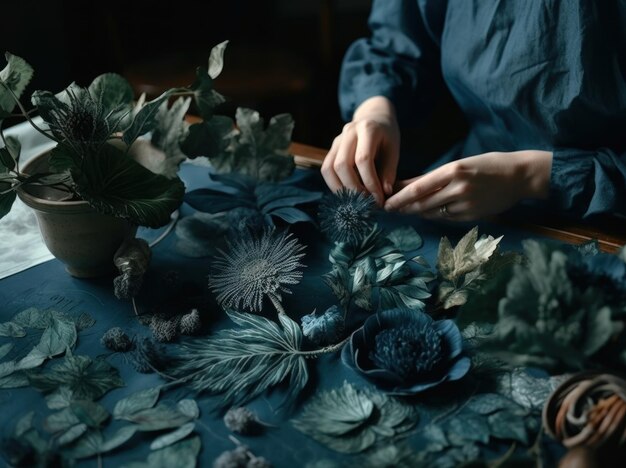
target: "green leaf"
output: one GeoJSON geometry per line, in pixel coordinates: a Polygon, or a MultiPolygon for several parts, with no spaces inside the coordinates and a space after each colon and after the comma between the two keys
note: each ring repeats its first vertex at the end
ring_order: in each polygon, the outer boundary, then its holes
{"type": "Polygon", "coordinates": [[[75,168],[80,167],[81,161],[74,150],[64,144],[59,144],[50,150],[49,164],[50,170],[59,173],[75,168]]]}
{"type": "Polygon", "coordinates": [[[228,312],[229,317],[237,324],[238,328],[221,330],[211,340],[197,339],[186,342],[180,346],[180,360],[174,369],[176,374],[182,377],[194,376],[188,382],[191,388],[214,395],[221,395],[219,404],[224,407],[244,404],[271,388],[283,382],[288,384],[287,398],[292,400],[305,386],[308,380],[308,373],[306,361],[299,347],[302,337],[298,325],[285,315],[280,314],[282,328],[275,323],[263,317],[245,313],[228,312]]]}
{"type": "Polygon", "coordinates": [[[0,173],[5,173],[11,171],[15,168],[16,162],[14,158],[11,154],[7,148],[0,148],[0,173]]]}
{"type": "Polygon", "coordinates": [[[133,462],[123,465],[123,468],[169,468],[173,467],[182,468],[196,468],[196,460],[201,448],[201,443],[200,438],[196,436],[190,439],[182,441],[151,453],[145,462],[133,462]]]}
{"type": "Polygon", "coordinates": [[[332,450],[343,453],[357,453],[366,450],[375,444],[398,437],[413,427],[417,421],[417,416],[412,408],[384,395],[367,391],[356,390],[351,384],[344,382],[343,387],[329,392],[319,392],[304,408],[300,416],[292,421],[293,426],[301,432],[311,437],[332,450]]]}
{"type": "Polygon", "coordinates": [[[119,374],[118,370],[102,359],[93,360],[87,356],[80,356],[66,355],[61,361],[42,371],[29,373],[29,379],[32,386],[45,393],[55,392],[59,387],[64,386],[71,390],[76,399],[96,400],[112,389],[124,386],[119,374]]]}
{"type": "MultiPolygon", "coordinates": [[[[11,191],[0,195],[0,219],[7,215],[10,211],[15,200],[17,195],[15,191],[11,191]]],[[[6,183],[0,182],[0,192],[7,189],[11,186],[6,183]]]]}
{"type": "Polygon", "coordinates": [[[126,442],[135,434],[137,428],[130,426],[120,428],[110,439],[105,440],[102,434],[99,430],[90,430],[83,435],[69,451],[69,455],[73,458],[78,459],[87,458],[108,452],[122,445],[126,442]]]}
{"type": "Polygon", "coordinates": [[[8,322],[0,323],[0,336],[7,337],[14,337],[18,338],[27,335],[23,327],[11,321],[8,322]]]}
{"type": "Polygon", "coordinates": [[[220,74],[222,72],[224,60],[224,53],[229,41],[227,40],[220,43],[212,48],[208,62],[208,75],[213,79],[217,78],[220,74]]]}
{"type": "Polygon", "coordinates": [[[40,353],[47,358],[53,357],[63,353],[68,349],[72,349],[76,343],[77,337],[76,327],[73,323],[59,319],[55,317],[50,325],[45,329],[39,342],[35,349],[40,353]]]}
{"type": "Polygon", "coordinates": [[[108,411],[100,404],[87,400],[80,400],[76,401],[72,401],[71,410],[76,416],[80,422],[85,424],[90,427],[96,428],[101,426],[109,417],[108,411]]]}
{"type": "Polygon", "coordinates": [[[465,406],[465,409],[483,415],[489,415],[502,410],[521,410],[521,407],[508,398],[496,393],[485,393],[476,395],[469,400],[465,406]]]}
{"type": "Polygon", "coordinates": [[[33,72],[33,68],[25,61],[19,57],[6,52],[5,57],[8,64],[0,72],[0,120],[9,116],[13,111],[16,105],[15,99],[13,95],[19,99],[24,90],[32,78],[33,72]]]}
{"type": "Polygon", "coordinates": [[[157,431],[172,428],[176,428],[190,421],[191,418],[187,415],[182,413],[178,408],[173,408],[164,404],[158,404],[157,406],[141,410],[129,415],[124,415],[123,419],[137,424],[138,430],[145,431],[157,431]]]}
{"type": "Polygon", "coordinates": [[[171,445],[183,439],[193,432],[195,428],[195,422],[190,422],[171,432],[163,435],[157,438],[151,443],[150,448],[152,450],[158,450],[171,445]]]}
{"type": "Polygon", "coordinates": [[[160,395],[160,387],[154,387],[134,393],[129,396],[118,401],[115,406],[113,412],[113,417],[116,419],[125,419],[142,410],[154,407],[160,395]]]}
{"type": "Polygon", "coordinates": [[[81,169],[72,169],[72,174],[77,190],[83,199],[101,213],[127,219],[135,224],[155,228],[165,225],[170,221],[170,214],[178,208],[182,201],[185,187],[179,178],[169,179],[161,175],[155,174],[124,155],[121,151],[110,145],[104,145],[98,157],[86,158],[81,169]]]}
{"type": "Polygon", "coordinates": [[[191,102],[191,99],[178,98],[169,109],[167,100],[162,103],[158,110],[157,117],[157,123],[152,134],[151,143],[163,152],[165,156],[164,160],[159,160],[157,164],[149,167],[155,173],[164,175],[169,178],[173,178],[177,175],[180,163],[187,159],[181,148],[181,143],[186,138],[188,131],[188,125],[184,119],[191,102]]]}
{"type": "Polygon", "coordinates": [[[480,442],[484,444],[488,444],[490,437],[490,427],[486,419],[480,415],[469,412],[464,412],[462,416],[457,417],[451,420],[447,424],[447,437],[453,445],[463,445],[468,442],[480,442]]]}
{"type": "Polygon", "coordinates": [[[113,111],[123,109],[129,110],[134,98],[134,92],[130,84],[126,79],[119,75],[114,73],[105,73],[95,78],[89,86],[88,90],[91,95],[102,105],[104,110],[107,114],[113,111]]]}
{"type": "Polygon", "coordinates": [[[87,432],[88,426],[85,424],[80,423],[73,426],[68,429],[61,435],[56,439],[58,445],[61,446],[66,445],[73,442],[87,432]]]}
{"type": "Polygon", "coordinates": [[[4,343],[6,344],[0,346],[0,359],[2,359],[13,349],[14,345],[13,343],[4,343]]]}
{"type": "Polygon", "coordinates": [[[30,307],[17,313],[12,319],[13,322],[25,328],[37,328],[44,329],[48,327],[50,323],[50,319],[51,315],[44,312],[34,307],[30,307]]]}
{"type": "Polygon", "coordinates": [[[61,409],[69,407],[74,399],[73,393],[68,387],[62,386],[57,389],[57,390],[50,394],[46,396],[46,403],[49,409],[61,409]]]}
{"type": "Polygon", "coordinates": [[[43,423],[43,427],[47,432],[54,433],[65,431],[74,426],[82,423],[77,416],[76,416],[71,408],[65,408],[65,409],[47,416],[43,423]]]}
{"type": "Polygon", "coordinates": [[[177,403],[177,408],[180,413],[190,418],[194,419],[198,419],[200,414],[199,408],[195,400],[191,399],[183,399],[177,403]]]}
{"type": "Polygon", "coordinates": [[[418,249],[423,245],[423,241],[420,235],[416,232],[414,228],[409,226],[405,226],[392,230],[387,236],[400,251],[410,251],[418,249]]]}
{"type": "Polygon", "coordinates": [[[14,372],[11,374],[0,378],[0,389],[7,389],[24,387],[29,385],[29,380],[27,376],[24,372],[14,372]]]}
{"type": "Polygon", "coordinates": [[[500,411],[488,416],[488,422],[493,437],[501,439],[518,441],[527,446],[529,442],[527,432],[523,417],[507,411],[500,411]]]}
{"type": "Polygon", "coordinates": [[[191,90],[193,91],[195,103],[198,108],[201,117],[206,121],[210,120],[213,116],[214,110],[217,106],[225,102],[225,98],[220,94],[214,90],[213,78],[209,74],[208,68],[204,67],[198,67],[196,70],[196,79],[191,86],[191,90]]]}
{"type": "Polygon", "coordinates": [[[234,122],[230,117],[216,115],[208,120],[191,125],[188,130],[188,134],[185,139],[181,142],[181,149],[188,157],[193,158],[200,156],[205,156],[212,160],[212,165],[218,170],[222,170],[228,172],[229,168],[232,163],[227,157],[219,158],[226,150],[230,142],[230,136],[234,129],[234,122]]]}
{"type": "Polygon", "coordinates": [[[168,100],[173,91],[174,90],[168,90],[153,100],[145,104],[135,115],[129,127],[124,132],[121,140],[130,146],[139,136],[153,130],[157,124],[157,116],[161,105],[168,100]]]}

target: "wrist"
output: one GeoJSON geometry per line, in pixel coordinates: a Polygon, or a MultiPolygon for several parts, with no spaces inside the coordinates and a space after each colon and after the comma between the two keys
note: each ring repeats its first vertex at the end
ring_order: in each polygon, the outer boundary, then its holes
{"type": "Polygon", "coordinates": [[[549,151],[533,150],[527,150],[523,151],[519,151],[519,166],[520,172],[523,182],[525,198],[542,199],[548,198],[549,193],[553,153],[549,151]]]}

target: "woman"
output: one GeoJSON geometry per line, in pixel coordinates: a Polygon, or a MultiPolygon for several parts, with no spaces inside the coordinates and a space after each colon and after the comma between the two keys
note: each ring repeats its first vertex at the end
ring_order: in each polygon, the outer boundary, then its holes
{"type": "Polygon", "coordinates": [[[321,169],[326,182],[333,191],[343,187],[368,191],[387,210],[465,221],[503,212],[523,199],[546,199],[554,208],[581,217],[604,213],[626,214],[626,1],[620,0],[519,0],[374,0],[369,24],[373,37],[355,42],[345,56],[340,79],[340,103],[344,118],[349,122],[333,143],[321,169]],[[443,81],[468,119],[471,128],[465,140],[442,159],[440,167],[414,179],[395,181],[400,147],[399,124],[427,113],[433,94],[443,81]]]}

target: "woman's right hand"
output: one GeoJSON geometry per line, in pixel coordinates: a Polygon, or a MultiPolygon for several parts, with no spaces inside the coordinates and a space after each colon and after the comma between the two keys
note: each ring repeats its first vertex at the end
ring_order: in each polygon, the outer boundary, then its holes
{"type": "Polygon", "coordinates": [[[386,198],[392,194],[398,165],[400,142],[400,134],[394,106],[388,99],[382,96],[375,96],[364,101],[356,110],[352,121],[344,126],[342,133],[335,138],[330,150],[324,160],[321,171],[326,183],[332,191],[347,188],[372,194],[377,204],[382,207],[386,198]]]}

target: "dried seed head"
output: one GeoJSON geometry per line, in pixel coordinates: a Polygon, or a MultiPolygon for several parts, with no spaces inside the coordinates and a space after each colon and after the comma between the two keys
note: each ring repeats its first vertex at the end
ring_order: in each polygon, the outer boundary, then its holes
{"type": "Polygon", "coordinates": [[[244,435],[249,434],[255,427],[258,423],[256,416],[252,411],[244,407],[233,407],[228,410],[223,419],[226,426],[231,431],[244,435]]]}
{"type": "Polygon", "coordinates": [[[127,334],[119,327],[113,327],[104,333],[100,341],[103,346],[113,351],[124,352],[128,351],[132,348],[133,344],[131,340],[127,334]]]}

